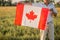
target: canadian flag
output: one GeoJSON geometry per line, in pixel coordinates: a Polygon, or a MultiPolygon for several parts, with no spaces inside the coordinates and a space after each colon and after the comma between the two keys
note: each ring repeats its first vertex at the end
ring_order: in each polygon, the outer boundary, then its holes
{"type": "Polygon", "coordinates": [[[27,26],[40,29],[45,30],[46,26],[47,18],[49,10],[50,9],[45,8],[35,7],[30,5],[18,4],[16,8],[16,12],[15,25],[26,26],[27,26]]]}

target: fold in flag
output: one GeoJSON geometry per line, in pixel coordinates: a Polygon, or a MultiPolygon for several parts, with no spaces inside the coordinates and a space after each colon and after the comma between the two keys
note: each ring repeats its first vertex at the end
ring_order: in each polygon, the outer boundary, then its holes
{"type": "Polygon", "coordinates": [[[30,5],[18,4],[16,8],[16,12],[15,25],[26,26],[27,26],[40,29],[45,30],[46,26],[46,25],[48,14],[49,9],[45,8],[35,7],[30,5]]]}

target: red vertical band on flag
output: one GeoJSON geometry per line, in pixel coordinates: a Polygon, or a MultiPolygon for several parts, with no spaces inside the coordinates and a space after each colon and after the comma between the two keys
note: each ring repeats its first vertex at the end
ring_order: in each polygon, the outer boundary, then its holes
{"type": "Polygon", "coordinates": [[[15,25],[21,25],[22,21],[23,12],[24,8],[24,4],[22,4],[18,3],[16,9],[16,14],[15,25]]]}
{"type": "Polygon", "coordinates": [[[38,28],[42,30],[45,30],[47,18],[49,9],[45,8],[42,8],[41,13],[40,19],[39,23],[38,28]]]}

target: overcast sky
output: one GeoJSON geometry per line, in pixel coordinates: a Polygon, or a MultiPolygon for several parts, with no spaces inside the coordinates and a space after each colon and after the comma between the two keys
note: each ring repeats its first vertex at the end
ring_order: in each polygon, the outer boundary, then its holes
{"type": "Polygon", "coordinates": [[[26,0],[12,0],[12,2],[15,2],[24,1],[26,0]]]}
{"type": "MultiPolygon", "coordinates": [[[[24,1],[26,0],[12,0],[12,2],[24,1]]],[[[60,1],[60,0],[55,0],[55,2],[56,2],[60,1]]]]}
{"type": "Polygon", "coordinates": [[[55,2],[56,2],[60,1],[60,0],[55,0],[55,2]]]}

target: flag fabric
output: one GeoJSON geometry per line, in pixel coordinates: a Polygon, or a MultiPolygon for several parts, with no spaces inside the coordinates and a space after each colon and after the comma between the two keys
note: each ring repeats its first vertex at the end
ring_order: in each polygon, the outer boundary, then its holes
{"type": "Polygon", "coordinates": [[[26,26],[33,27],[31,28],[36,28],[40,29],[45,30],[46,26],[47,19],[48,15],[49,9],[45,8],[35,7],[30,5],[18,4],[17,4],[16,8],[16,12],[15,25],[26,26]]]}

